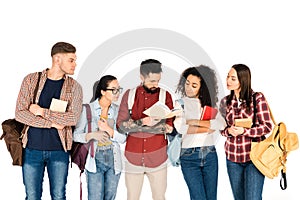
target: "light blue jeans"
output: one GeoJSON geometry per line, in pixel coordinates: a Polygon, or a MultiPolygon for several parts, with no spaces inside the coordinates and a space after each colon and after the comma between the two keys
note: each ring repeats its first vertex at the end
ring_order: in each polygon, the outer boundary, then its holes
{"type": "Polygon", "coordinates": [[[230,161],[227,159],[227,170],[233,194],[235,200],[261,200],[262,198],[262,194],[264,182],[265,177],[260,172],[254,165],[251,161],[244,163],[237,163],[230,161]]]}
{"type": "Polygon", "coordinates": [[[40,200],[42,196],[43,188],[42,189],[45,167],[47,169],[48,176],[49,180],[51,200],[66,200],[66,187],[68,171],[69,159],[69,153],[62,151],[44,151],[29,149],[27,148],[24,150],[22,171],[23,175],[23,182],[25,186],[26,194],[26,200],[40,200]]]}
{"type": "Polygon", "coordinates": [[[111,149],[106,149],[108,150],[103,150],[97,151],[95,155],[97,172],[95,173],[90,172],[86,170],[87,183],[88,191],[88,199],[91,200],[113,200],[116,198],[117,188],[120,177],[120,173],[116,175],[115,173],[114,166],[114,161],[113,150],[111,149]]]}
{"type": "Polygon", "coordinates": [[[206,147],[186,148],[181,150],[181,158],[180,156],[181,169],[189,190],[191,200],[217,200],[217,192],[218,170],[218,157],[216,151],[215,146],[204,146],[206,147]]]}

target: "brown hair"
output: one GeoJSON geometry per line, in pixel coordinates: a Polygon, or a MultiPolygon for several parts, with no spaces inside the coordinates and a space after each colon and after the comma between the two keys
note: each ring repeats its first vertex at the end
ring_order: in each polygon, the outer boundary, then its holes
{"type": "Polygon", "coordinates": [[[74,53],[76,52],[76,48],[71,44],[64,42],[56,42],[58,43],[54,44],[51,50],[51,57],[56,54],[59,53],[74,53]]]}

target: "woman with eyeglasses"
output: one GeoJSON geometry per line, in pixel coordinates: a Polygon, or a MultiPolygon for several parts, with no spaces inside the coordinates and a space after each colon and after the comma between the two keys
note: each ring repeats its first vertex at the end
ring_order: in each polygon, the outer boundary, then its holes
{"type": "Polygon", "coordinates": [[[126,139],[126,135],[119,133],[116,129],[116,120],[118,112],[118,106],[112,102],[117,101],[122,90],[116,77],[109,75],[105,75],[100,79],[95,92],[95,100],[89,104],[91,109],[92,125],[92,131],[88,133],[88,123],[86,115],[86,108],[84,107],[73,134],[73,140],[79,142],[86,143],[92,140],[92,142],[86,162],[85,169],[87,179],[88,197],[89,200],[98,200],[100,199],[111,200],[115,199],[119,180],[122,168],[121,161],[121,155],[119,143],[124,143],[126,139]]]}

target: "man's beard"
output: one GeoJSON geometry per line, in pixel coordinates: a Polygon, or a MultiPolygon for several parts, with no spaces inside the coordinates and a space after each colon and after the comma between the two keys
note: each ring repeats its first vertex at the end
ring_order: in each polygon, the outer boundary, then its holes
{"type": "Polygon", "coordinates": [[[143,87],[147,93],[149,93],[153,94],[157,92],[158,92],[158,88],[155,87],[149,88],[144,85],[143,86],[143,87]]]}

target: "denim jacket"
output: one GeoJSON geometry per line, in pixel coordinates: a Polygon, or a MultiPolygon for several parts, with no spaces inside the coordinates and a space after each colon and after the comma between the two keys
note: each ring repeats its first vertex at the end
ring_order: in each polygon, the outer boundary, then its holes
{"type": "MultiPolygon", "coordinates": [[[[113,147],[114,161],[114,165],[115,173],[118,174],[122,171],[122,163],[121,152],[119,143],[124,143],[126,140],[126,135],[124,134],[119,133],[116,129],[116,123],[114,123],[114,135],[111,139],[113,147]]],[[[75,128],[73,135],[73,140],[77,142],[87,143],[86,138],[85,140],[88,130],[86,114],[86,110],[84,106],[79,120],[75,128]]],[[[101,112],[101,108],[99,104],[98,99],[89,104],[91,108],[92,122],[92,132],[97,131],[98,129],[98,121],[100,117],[101,112]]],[[[90,154],[91,149],[90,147],[85,167],[85,169],[89,171],[90,172],[96,172],[96,166],[95,157],[91,157],[90,154]]],[[[111,105],[108,112],[108,119],[113,119],[115,122],[118,114],[118,105],[114,104],[111,104],[111,105]]],[[[97,145],[98,141],[94,140],[94,146],[97,147],[97,145]]]]}

